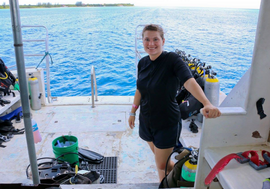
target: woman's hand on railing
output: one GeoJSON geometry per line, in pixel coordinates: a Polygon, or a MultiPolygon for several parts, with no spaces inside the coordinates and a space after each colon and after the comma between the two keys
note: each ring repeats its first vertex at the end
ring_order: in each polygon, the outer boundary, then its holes
{"type": "Polygon", "coordinates": [[[208,105],[204,106],[205,107],[201,109],[201,113],[207,118],[215,118],[220,116],[221,114],[220,110],[216,107],[211,104],[206,104],[208,105]]]}
{"type": "MultiPolygon", "coordinates": [[[[219,111],[221,112],[220,116],[239,115],[245,115],[247,113],[245,109],[241,107],[218,107],[219,111]]],[[[203,109],[204,109],[203,107],[200,111],[200,113],[204,115],[203,113],[203,109]]]]}

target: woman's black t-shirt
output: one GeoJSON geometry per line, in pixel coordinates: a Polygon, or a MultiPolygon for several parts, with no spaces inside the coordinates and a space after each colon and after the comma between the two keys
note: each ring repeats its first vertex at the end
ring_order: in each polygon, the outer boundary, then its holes
{"type": "Polygon", "coordinates": [[[193,77],[190,70],[186,64],[181,59],[176,53],[163,51],[162,53],[156,60],[152,61],[149,56],[144,57],[139,61],[138,66],[137,88],[141,94],[140,109],[140,113],[139,122],[147,127],[159,129],[175,126],[177,126],[180,118],[180,114],[178,105],[175,97],[180,85],[182,85],[189,79],[193,77]]]}

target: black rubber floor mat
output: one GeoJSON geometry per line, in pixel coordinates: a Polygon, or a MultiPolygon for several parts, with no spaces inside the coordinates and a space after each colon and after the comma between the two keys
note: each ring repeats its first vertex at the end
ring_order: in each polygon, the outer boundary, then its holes
{"type": "Polygon", "coordinates": [[[101,174],[104,178],[104,184],[107,183],[117,183],[117,157],[104,157],[104,159],[102,163],[98,164],[89,164],[89,169],[95,170],[101,174]]]}

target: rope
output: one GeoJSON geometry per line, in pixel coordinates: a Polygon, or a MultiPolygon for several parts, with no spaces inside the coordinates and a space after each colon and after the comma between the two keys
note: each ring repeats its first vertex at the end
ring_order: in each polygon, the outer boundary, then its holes
{"type": "Polygon", "coordinates": [[[38,65],[37,64],[36,70],[45,58],[48,54],[49,55],[51,59],[51,64],[53,64],[53,61],[51,56],[49,52],[45,52],[45,54],[38,65]]]}

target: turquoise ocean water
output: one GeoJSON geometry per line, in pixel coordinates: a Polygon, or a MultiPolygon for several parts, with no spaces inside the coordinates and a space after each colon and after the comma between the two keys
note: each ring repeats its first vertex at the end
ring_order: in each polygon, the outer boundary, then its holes
{"type": "MultiPolygon", "coordinates": [[[[143,24],[154,23],[162,25],[166,32],[165,36],[166,40],[164,50],[171,51],[182,50],[205,63],[212,66],[221,83],[221,91],[228,94],[249,67],[251,63],[259,10],[255,9],[233,9],[211,8],[177,8],[131,7],[91,7],[87,8],[61,8],[39,9],[20,9],[21,25],[43,25],[47,27],[49,32],[49,51],[54,62],[50,66],[51,90],[53,96],[87,96],[91,94],[90,79],[91,66],[95,66],[99,95],[134,95],[136,87],[135,48],[135,30],[137,25],[143,24]]],[[[0,10],[0,56],[8,66],[15,65],[15,59],[10,14],[10,10],[0,10]]],[[[44,53],[45,44],[31,43],[24,43],[24,50],[26,54],[44,53]]],[[[26,39],[39,37],[44,38],[44,30],[35,28],[31,30],[23,29],[23,38],[26,39]]],[[[42,57],[25,57],[26,66],[37,66],[42,57]]],[[[40,66],[45,67],[45,60],[40,66]]],[[[138,48],[142,48],[141,41],[138,48]]]]}

